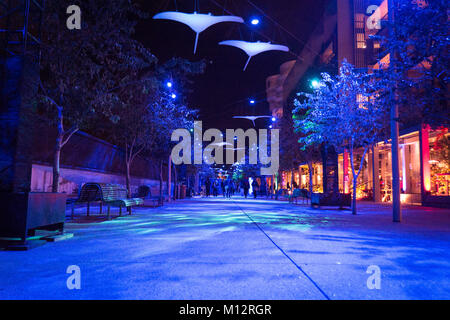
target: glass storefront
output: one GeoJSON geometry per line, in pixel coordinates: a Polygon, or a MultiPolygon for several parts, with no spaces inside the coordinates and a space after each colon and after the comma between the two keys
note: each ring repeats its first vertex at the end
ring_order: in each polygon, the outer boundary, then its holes
{"type": "MultiPolygon", "coordinates": [[[[419,204],[423,201],[423,196],[434,196],[445,197],[450,196],[450,162],[449,158],[450,148],[450,134],[448,128],[441,128],[432,130],[425,126],[420,130],[399,136],[399,157],[401,201],[406,204],[419,204]]],[[[354,150],[354,161],[355,171],[362,162],[362,168],[357,180],[357,199],[364,200],[373,200],[377,202],[392,202],[391,144],[387,141],[379,143],[368,151],[363,158],[363,149],[354,150]]],[[[338,165],[339,193],[351,193],[352,187],[352,173],[349,152],[338,154],[338,165]]],[[[291,181],[295,181],[300,188],[309,189],[309,172],[307,164],[303,164],[296,171],[283,171],[283,188],[287,188],[287,182],[291,186],[291,181]]],[[[322,163],[314,163],[313,168],[313,192],[322,192],[322,163]]]]}
{"type": "Polygon", "coordinates": [[[450,162],[449,158],[450,142],[450,134],[447,128],[440,128],[429,133],[429,141],[430,157],[429,161],[430,167],[430,194],[436,196],[450,196],[450,162]]]}

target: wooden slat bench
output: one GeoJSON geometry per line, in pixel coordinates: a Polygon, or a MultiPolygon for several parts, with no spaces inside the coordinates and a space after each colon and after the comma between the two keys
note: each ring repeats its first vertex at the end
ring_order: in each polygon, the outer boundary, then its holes
{"type": "Polygon", "coordinates": [[[147,185],[143,185],[138,188],[138,192],[137,197],[142,198],[144,201],[144,206],[148,206],[150,203],[154,207],[158,206],[162,206],[164,201],[164,196],[153,196],[151,192],[151,188],[147,185]]]}
{"type": "Polygon", "coordinates": [[[296,204],[298,202],[298,198],[301,196],[301,192],[300,189],[294,189],[292,194],[288,196],[289,202],[292,203],[294,202],[294,199],[296,204]]]}
{"type": "Polygon", "coordinates": [[[144,202],[142,198],[127,198],[127,189],[121,185],[102,183],[85,183],[82,187],[78,199],[72,203],[72,220],[74,216],[74,204],[87,203],[87,215],[89,216],[91,202],[100,202],[100,214],[102,214],[102,208],[105,203],[108,207],[107,214],[109,220],[110,217],[110,206],[119,207],[119,215],[122,215],[122,208],[127,207],[131,215],[131,207],[137,205],[142,205],[144,202]]]}
{"type": "Polygon", "coordinates": [[[337,206],[341,209],[343,209],[343,207],[351,207],[351,194],[341,194],[343,193],[336,194],[318,193],[313,193],[311,196],[311,205],[312,207],[331,206],[337,206]]]}
{"type": "Polygon", "coordinates": [[[101,188],[102,192],[102,201],[108,206],[107,215],[109,220],[110,216],[110,206],[119,207],[119,215],[121,216],[123,207],[127,208],[130,215],[131,215],[131,210],[132,206],[142,205],[144,202],[142,198],[127,198],[127,189],[121,185],[113,184],[99,184],[101,188]]]}
{"type": "Polygon", "coordinates": [[[284,197],[287,193],[287,189],[280,189],[276,191],[275,196],[275,200],[279,200],[280,197],[284,197]]]}
{"type": "Polygon", "coordinates": [[[74,208],[76,204],[80,204],[87,203],[87,217],[90,213],[90,202],[100,202],[100,214],[102,211],[102,193],[101,189],[99,185],[95,183],[85,183],[82,187],[79,194],[78,198],[71,201],[71,217],[73,221],[74,215],[74,208]]]}
{"type": "Polygon", "coordinates": [[[305,199],[307,203],[309,198],[309,194],[308,190],[304,189],[294,189],[293,194],[289,196],[289,202],[293,203],[295,199],[295,201],[296,205],[298,202],[298,198],[302,197],[302,202],[305,203],[305,199]]]}

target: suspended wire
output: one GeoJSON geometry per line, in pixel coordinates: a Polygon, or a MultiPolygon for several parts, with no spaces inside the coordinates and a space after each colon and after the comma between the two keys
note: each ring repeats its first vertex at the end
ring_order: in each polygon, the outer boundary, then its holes
{"type": "MultiPolygon", "coordinates": [[[[250,32],[253,32],[257,34],[263,38],[267,41],[272,42],[270,43],[275,43],[272,38],[271,38],[259,31],[255,30],[251,30],[250,32]]],[[[208,0],[213,3],[220,8],[222,8],[227,14],[232,15],[236,15],[228,9],[227,9],[215,0],[208,0]]],[[[288,53],[297,58],[300,56],[290,50],[288,53]]],[[[241,37],[242,39],[242,35],[241,33],[241,37]]]]}
{"type": "MultiPolygon", "coordinates": [[[[230,106],[236,105],[240,103],[244,103],[248,102],[248,98],[244,98],[244,99],[237,100],[229,103],[221,107],[225,108],[222,111],[206,117],[202,118],[202,120],[206,119],[207,120],[213,118],[220,117],[231,111],[226,107],[232,107],[230,106]]],[[[261,94],[265,94],[266,93],[265,89],[264,91],[257,92],[254,96],[257,96],[261,94]]]]}
{"type": "Polygon", "coordinates": [[[225,14],[225,9],[227,5],[228,1],[229,0],[225,0],[225,4],[224,4],[222,16],[223,15],[225,14]]]}
{"type": "Polygon", "coordinates": [[[162,11],[164,10],[169,6],[170,0],[166,0],[166,1],[160,3],[158,7],[157,5],[157,11],[162,11]]]}
{"type": "Polygon", "coordinates": [[[260,8],[254,4],[251,0],[247,0],[247,2],[262,14],[273,23],[275,24],[294,39],[300,43],[304,45],[305,49],[306,48],[317,55],[321,54],[317,52],[313,49],[304,41],[300,39],[291,32],[286,28],[275,20],[269,16],[260,8]]]}

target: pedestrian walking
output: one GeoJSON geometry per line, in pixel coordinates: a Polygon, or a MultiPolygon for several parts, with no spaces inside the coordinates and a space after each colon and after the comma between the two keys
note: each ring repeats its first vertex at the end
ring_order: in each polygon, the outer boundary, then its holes
{"type": "Polygon", "coordinates": [[[231,198],[234,191],[232,190],[234,189],[233,184],[233,180],[229,178],[228,180],[227,178],[227,198],[231,198]]]}
{"type": "Polygon", "coordinates": [[[258,198],[257,197],[257,194],[259,189],[259,185],[255,177],[252,183],[252,186],[254,199],[258,198]]]}
{"type": "Polygon", "coordinates": [[[225,184],[224,179],[221,179],[221,190],[223,194],[224,199],[226,196],[225,184]]]}
{"type": "Polygon", "coordinates": [[[216,197],[218,196],[218,187],[219,185],[217,180],[216,179],[213,183],[213,188],[212,186],[213,190],[212,190],[213,192],[213,196],[216,197]]]}
{"type": "Polygon", "coordinates": [[[249,192],[250,186],[250,185],[247,178],[243,178],[245,179],[242,182],[242,187],[244,191],[244,195],[246,199],[247,197],[249,192]]]}
{"type": "Polygon", "coordinates": [[[211,182],[209,178],[207,178],[205,182],[205,187],[206,197],[209,197],[210,196],[211,182]]]}

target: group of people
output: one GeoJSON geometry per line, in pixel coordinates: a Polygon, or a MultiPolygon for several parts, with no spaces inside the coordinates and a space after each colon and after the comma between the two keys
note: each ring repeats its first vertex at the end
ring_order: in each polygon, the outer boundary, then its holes
{"type": "Polygon", "coordinates": [[[205,181],[205,193],[204,193],[206,197],[212,196],[217,197],[221,190],[223,197],[230,198],[238,191],[242,190],[245,198],[249,196],[250,189],[252,189],[252,194],[255,199],[257,198],[258,194],[262,195],[266,195],[267,191],[265,185],[262,186],[261,187],[256,178],[251,179],[251,184],[248,178],[244,178],[240,181],[236,181],[230,178],[226,179],[213,179],[207,178],[205,181]]]}

